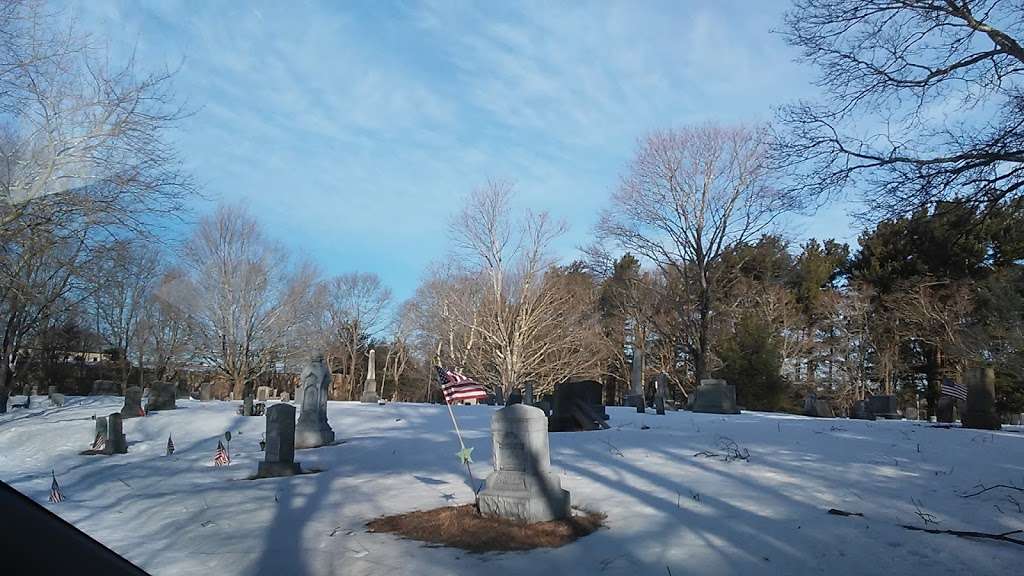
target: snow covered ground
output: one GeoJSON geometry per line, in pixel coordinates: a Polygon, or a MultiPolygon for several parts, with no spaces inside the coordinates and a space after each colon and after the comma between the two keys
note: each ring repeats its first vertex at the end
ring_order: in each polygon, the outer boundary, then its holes
{"type": "MultiPolygon", "coordinates": [[[[93,417],[120,410],[120,397],[69,397],[65,407],[53,408],[40,396],[31,408],[0,416],[0,479],[45,504],[53,468],[68,500],[46,506],[154,575],[208,574],[488,574],[715,574],[1016,574],[1024,557],[1024,548],[1010,544],[906,531],[900,524],[923,525],[917,511],[935,516],[938,528],[1002,533],[1024,527],[1023,494],[999,489],[969,499],[957,496],[980,483],[1024,485],[1024,428],[1010,426],[998,433],[942,428],[909,421],[853,421],[758,413],[724,416],[683,412],[643,416],[628,408],[610,408],[610,431],[551,434],[552,462],[577,506],[606,512],[608,528],[560,549],[510,553],[470,554],[365,531],[364,523],[375,516],[473,501],[473,492],[455,455],[458,448],[445,407],[409,404],[371,405],[329,402],[329,420],[342,444],[297,452],[303,467],[324,469],[318,474],[282,479],[246,480],[256,469],[264,418],[236,416],[237,402],[178,401],[179,409],[124,422],[130,453],[113,457],[77,455],[92,441],[93,417]],[[749,461],[726,462],[693,456],[697,451],[717,449],[723,435],[750,451],[749,461]],[[214,468],[212,461],[217,441],[227,429],[232,432],[230,467],[214,468]],[[829,507],[863,513],[865,518],[828,515],[829,507]],[[168,434],[174,434],[175,455],[164,456],[168,434]]],[[[490,470],[489,419],[493,406],[456,407],[459,422],[475,452],[474,477],[483,478],[490,470]]]]}

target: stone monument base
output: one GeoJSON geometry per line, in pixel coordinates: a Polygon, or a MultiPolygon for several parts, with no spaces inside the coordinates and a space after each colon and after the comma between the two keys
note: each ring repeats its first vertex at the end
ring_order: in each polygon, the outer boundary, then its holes
{"type": "Polygon", "coordinates": [[[692,412],[702,413],[735,414],[741,413],[736,404],[735,386],[727,384],[725,380],[711,379],[704,379],[691,396],[689,408],[692,412]]]}
{"type": "Polygon", "coordinates": [[[297,427],[295,433],[295,448],[312,448],[327,445],[333,443],[335,439],[335,435],[332,429],[303,429],[297,427]]]}
{"type": "Polygon", "coordinates": [[[372,403],[374,404],[378,403],[379,398],[375,391],[371,390],[364,390],[359,402],[366,403],[372,403]]]}
{"type": "Polygon", "coordinates": [[[557,474],[550,472],[537,476],[515,471],[495,471],[487,479],[478,497],[478,506],[481,514],[509,518],[531,523],[562,519],[571,516],[571,497],[569,492],[561,488],[557,474]]]}
{"type": "Polygon", "coordinates": [[[281,477],[298,475],[302,473],[299,462],[272,462],[260,461],[258,464],[257,478],[281,477]]]}

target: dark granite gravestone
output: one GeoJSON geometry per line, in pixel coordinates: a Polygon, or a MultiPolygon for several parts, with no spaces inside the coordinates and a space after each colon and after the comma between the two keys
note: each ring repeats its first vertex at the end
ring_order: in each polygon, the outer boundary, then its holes
{"type": "Polygon", "coordinates": [[[571,516],[571,500],[569,492],[561,488],[559,476],[551,470],[547,423],[542,411],[530,405],[510,405],[495,412],[491,419],[492,447],[494,471],[488,476],[478,498],[479,512],[486,516],[499,516],[529,523],[549,521],[571,516]]]}
{"type": "Polygon", "coordinates": [[[257,477],[264,478],[268,477],[291,476],[301,473],[300,464],[294,461],[295,443],[295,407],[289,404],[280,403],[270,407],[266,414],[265,453],[264,460],[258,463],[257,477]]]}
{"type": "Polygon", "coordinates": [[[897,400],[895,395],[873,395],[868,398],[869,405],[869,409],[876,418],[891,419],[901,419],[897,409],[897,400]]]}
{"type": "Polygon", "coordinates": [[[177,385],[173,382],[156,382],[151,384],[146,406],[146,412],[150,412],[176,409],[176,393],[177,385]]]}
{"type": "Polygon", "coordinates": [[[965,377],[967,388],[967,396],[966,409],[961,418],[962,424],[965,428],[993,430],[1001,430],[1001,423],[995,408],[995,379],[994,370],[989,367],[975,367],[967,370],[965,377]]]}
{"type": "Polygon", "coordinates": [[[124,404],[121,410],[122,417],[126,419],[145,416],[142,407],[142,389],[138,387],[134,386],[126,389],[124,404]]]}
{"type": "Polygon", "coordinates": [[[813,417],[833,418],[834,414],[827,400],[818,398],[817,395],[812,393],[805,397],[803,411],[804,415],[813,417]]]}
{"type": "Polygon", "coordinates": [[[4,387],[0,387],[0,414],[7,413],[9,400],[10,396],[10,392],[8,388],[4,387]]]}
{"type": "Polygon", "coordinates": [[[322,354],[314,354],[300,374],[300,384],[302,391],[301,410],[295,432],[295,448],[308,448],[322,446],[334,442],[335,435],[327,420],[327,396],[331,381],[331,376],[324,363],[322,354]]]}
{"type": "Polygon", "coordinates": [[[735,387],[720,379],[704,379],[690,398],[690,411],[701,413],[736,414],[740,413],[736,403],[736,396],[735,387]]]}
{"type": "Polygon", "coordinates": [[[107,438],[103,453],[108,455],[117,454],[123,454],[127,453],[127,443],[125,435],[123,433],[122,418],[120,413],[112,413],[107,418],[107,438]]]}
{"type": "Polygon", "coordinates": [[[242,413],[243,416],[253,416],[253,396],[250,394],[248,394],[243,398],[242,413]]]}
{"type": "Polygon", "coordinates": [[[849,417],[852,419],[869,420],[875,420],[875,415],[871,412],[868,400],[859,400],[854,402],[853,406],[851,408],[849,417]]]}
{"type": "Polygon", "coordinates": [[[953,397],[942,395],[938,400],[936,404],[936,421],[940,423],[953,423],[955,420],[955,415],[956,401],[953,397]]]}
{"type": "Polygon", "coordinates": [[[524,390],[522,403],[532,406],[535,403],[533,387],[533,381],[527,381],[524,385],[524,390]]]}
{"type": "Polygon", "coordinates": [[[213,383],[209,382],[205,382],[200,384],[200,392],[199,397],[200,401],[209,401],[213,400],[213,383]]]}
{"type": "Polygon", "coordinates": [[[507,398],[507,405],[519,404],[523,404],[523,394],[517,389],[513,389],[509,394],[507,398]]]}
{"type": "Polygon", "coordinates": [[[106,380],[94,380],[90,395],[120,395],[121,390],[121,386],[118,382],[106,380]]]}
{"type": "Polygon", "coordinates": [[[664,373],[659,373],[655,379],[655,404],[656,414],[661,415],[665,415],[665,404],[668,388],[668,375],[664,373]]]}
{"type": "Polygon", "coordinates": [[[551,406],[551,412],[548,420],[549,424],[549,431],[555,432],[572,431],[584,431],[608,428],[605,406],[601,403],[602,399],[602,387],[599,382],[587,380],[583,381],[567,382],[555,386],[551,406]]]}

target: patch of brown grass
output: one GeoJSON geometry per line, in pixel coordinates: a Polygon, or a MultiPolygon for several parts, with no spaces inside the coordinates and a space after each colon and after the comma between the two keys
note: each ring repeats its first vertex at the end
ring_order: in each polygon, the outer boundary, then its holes
{"type": "Polygon", "coordinates": [[[596,531],[604,525],[606,514],[594,512],[584,512],[563,520],[527,524],[503,518],[481,516],[473,505],[460,505],[407,513],[375,519],[366,524],[370,532],[384,532],[397,534],[403,537],[476,552],[528,550],[538,548],[557,548],[596,531]]]}

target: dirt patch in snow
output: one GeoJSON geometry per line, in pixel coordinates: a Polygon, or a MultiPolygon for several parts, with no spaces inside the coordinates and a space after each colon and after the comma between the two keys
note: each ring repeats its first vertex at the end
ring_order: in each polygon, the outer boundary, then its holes
{"type": "Polygon", "coordinates": [[[462,505],[445,507],[378,518],[367,523],[368,531],[393,533],[406,538],[477,552],[530,550],[537,548],[557,548],[592,533],[604,526],[605,514],[578,510],[575,515],[567,519],[529,524],[502,518],[481,516],[473,505],[462,505]]]}

